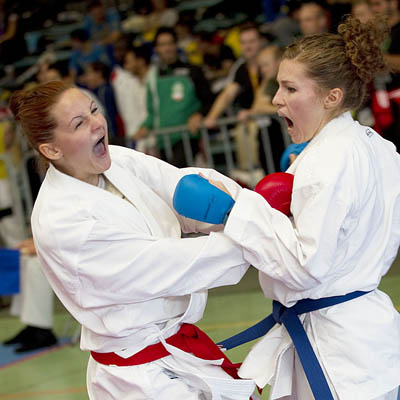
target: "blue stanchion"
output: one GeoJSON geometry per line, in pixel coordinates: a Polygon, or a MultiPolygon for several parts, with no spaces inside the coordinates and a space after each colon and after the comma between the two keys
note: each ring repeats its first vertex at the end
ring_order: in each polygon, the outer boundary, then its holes
{"type": "Polygon", "coordinates": [[[20,254],[19,250],[5,249],[0,249],[0,295],[10,295],[19,293],[20,287],[20,254]]]}

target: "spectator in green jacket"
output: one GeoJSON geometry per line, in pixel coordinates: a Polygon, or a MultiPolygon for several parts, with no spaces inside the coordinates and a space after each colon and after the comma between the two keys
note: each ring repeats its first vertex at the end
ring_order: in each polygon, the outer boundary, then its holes
{"type": "MultiPolygon", "coordinates": [[[[176,32],[172,29],[163,27],[158,30],[154,41],[155,50],[158,57],[158,63],[150,69],[147,80],[146,96],[147,118],[134,136],[138,140],[148,135],[152,129],[163,128],[180,125],[187,125],[187,130],[190,134],[190,140],[193,156],[198,152],[199,144],[198,132],[203,116],[206,115],[213,100],[213,96],[210,89],[209,84],[200,68],[180,60],[178,52],[176,32]]],[[[182,132],[175,132],[167,136],[157,136],[157,144],[161,158],[180,168],[189,165],[185,155],[182,132]],[[168,148],[172,149],[172,157],[168,153],[168,148]]]]}

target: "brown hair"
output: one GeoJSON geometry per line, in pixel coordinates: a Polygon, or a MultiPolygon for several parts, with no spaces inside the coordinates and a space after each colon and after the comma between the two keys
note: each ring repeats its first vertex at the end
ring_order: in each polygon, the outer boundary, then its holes
{"type": "Polygon", "coordinates": [[[20,123],[24,133],[32,147],[39,152],[39,145],[43,143],[50,143],[53,139],[54,130],[57,124],[51,113],[52,108],[57,102],[61,94],[67,90],[75,86],[61,81],[52,81],[38,85],[31,89],[27,90],[19,90],[13,93],[8,104],[15,118],[20,123]]]}
{"type": "Polygon", "coordinates": [[[251,21],[247,21],[240,25],[239,28],[239,33],[241,34],[244,32],[252,30],[256,31],[258,34],[259,36],[260,34],[259,28],[257,24],[251,21]]]}
{"type": "Polygon", "coordinates": [[[287,47],[283,55],[283,59],[292,59],[302,63],[306,68],[308,76],[314,80],[321,89],[341,88],[344,94],[341,106],[343,110],[355,110],[363,104],[367,91],[367,85],[377,73],[386,69],[386,67],[380,46],[388,32],[388,26],[382,18],[376,18],[363,25],[358,19],[348,16],[343,23],[338,26],[338,34],[326,33],[308,36],[287,47]]]}

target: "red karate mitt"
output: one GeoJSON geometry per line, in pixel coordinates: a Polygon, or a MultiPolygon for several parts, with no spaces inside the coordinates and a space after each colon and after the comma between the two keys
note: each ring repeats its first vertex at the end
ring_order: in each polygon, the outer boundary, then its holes
{"type": "Polygon", "coordinates": [[[278,172],[267,175],[258,182],[254,189],[254,191],[262,195],[267,202],[274,208],[289,216],[291,215],[290,208],[294,176],[295,175],[283,172],[278,172]]]}

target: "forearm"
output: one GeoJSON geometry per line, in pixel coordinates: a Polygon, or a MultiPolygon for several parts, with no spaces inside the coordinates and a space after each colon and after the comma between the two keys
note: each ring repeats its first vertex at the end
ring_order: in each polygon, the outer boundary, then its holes
{"type": "Polygon", "coordinates": [[[252,115],[261,114],[271,114],[276,113],[277,109],[277,107],[273,105],[269,99],[265,96],[261,97],[259,97],[255,102],[251,108],[251,113],[252,115]]]}
{"type": "Polygon", "coordinates": [[[217,119],[223,112],[232,102],[233,101],[233,97],[228,95],[228,93],[222,92],[217,98],[211,108],[207,116],[213,118],[217,119]]]}
{"type": "Polygon", "coordinates": [[[156,240],[152,238],[134,238],[128,241],[111,241],[107,253],[97,246],[88,246],[87,254],[102,258],[107,265],[113,259],[113,268],[111,272],[103,274],[89,258],[78,262],[82,272],[79,277],[81,283],[89,288],[82,293],[79,300],[82,307],[86,308],[95,303],[105,306],[129,302],[146,301],[153,298],[188,295],[194,292],[218,286],[237,283],[247,270],[249,264],[243,259],[241,249],[223,234],[219,233],[214,233],[209,236],[182,239],[178,238],[164,238],[156,240]],[[112,282],[112,285],[99,285],[95,287],[88,282],[112,282]],[[115,254],[120,255],[115,260],[115,254]],[[151,279],[152,285],[147,284],[151,279]]]}

